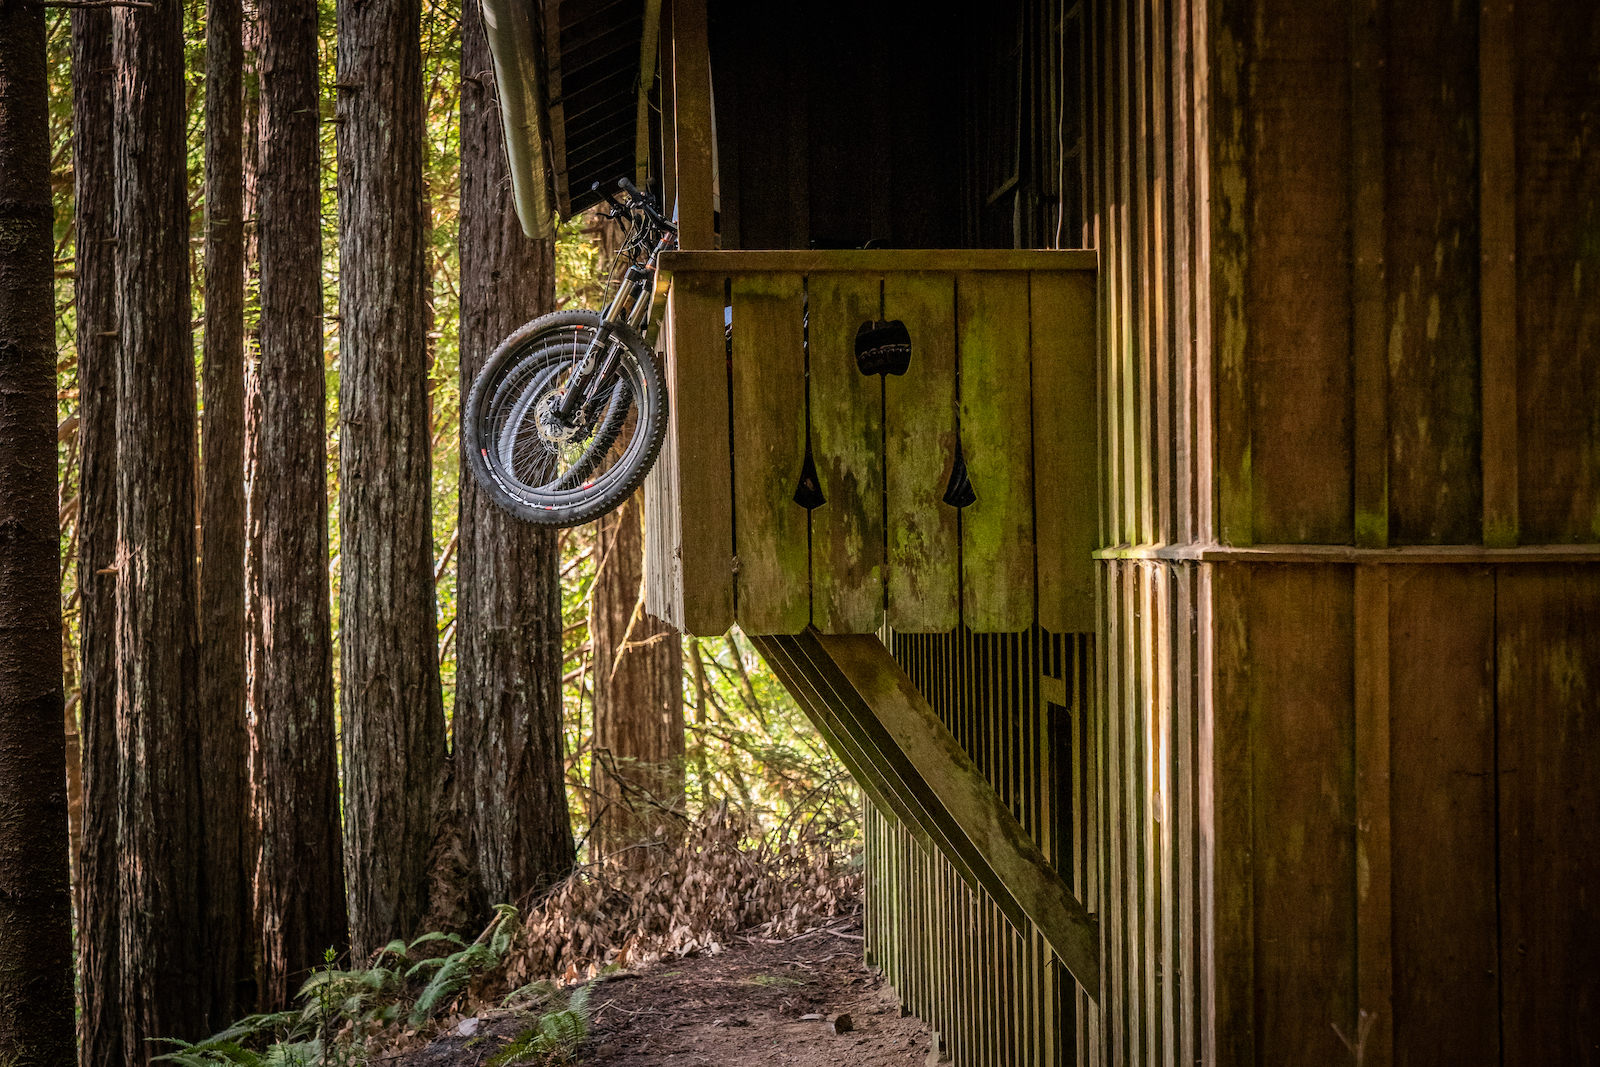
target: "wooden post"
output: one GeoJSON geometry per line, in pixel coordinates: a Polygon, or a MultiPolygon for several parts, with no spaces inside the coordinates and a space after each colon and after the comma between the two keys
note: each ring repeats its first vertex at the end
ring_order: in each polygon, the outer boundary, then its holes
{"type": "Polygon", "coordinates": [[[712,157],[712,124],[706,0],[673,0],[671,7],[672,73],[674,88],[674,149],[677,177],[676,184],[680,249],[701,250],[714,248],[712,157]]]}

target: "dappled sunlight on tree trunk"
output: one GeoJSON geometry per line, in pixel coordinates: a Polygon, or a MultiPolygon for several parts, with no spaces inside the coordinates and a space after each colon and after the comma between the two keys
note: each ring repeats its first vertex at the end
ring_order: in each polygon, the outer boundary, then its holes
{"type": "Polygon", "coordinates": [[[636,492],[624,507],[599,520],[596,546],[599,562],[591,602],[589,627],[593,644],[594,698],[593,801],[592,855],[607,855],[646,841],[679,837],[684,805],[684,733],[681,641],[677,631],[644,611],[643,494],[636,492]]]}

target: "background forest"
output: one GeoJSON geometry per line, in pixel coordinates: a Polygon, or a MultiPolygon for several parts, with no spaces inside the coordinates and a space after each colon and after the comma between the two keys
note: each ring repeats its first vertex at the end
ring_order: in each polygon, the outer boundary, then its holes
{"type": "MultiPolygon", "coordinates": [[[[643,615],[639,505],[559,535],[495,516],[463,480],[458,447],[462,384],[510,328],[543,311],[594,306],[604,294],[610,224],[591,214],[564,223],[554,244],[523,239],[511,215],[488,58],[475,4],[441,2],[383,7],[367,31],[333,6],[183,4],[179,31],[162,0],[117,5],[126,24],[182,32],[183,226],[192,296],[193,435],[158,408],[148,413],[150,454],[133,455],[128,375],[87,350],[119,338],[83,307],[123,323],[139,292],[106,284],[110,246],[129,239],[103,216],[128,209],[128,183],[98,140],[141,135],[112,110],[112,12],[92,6],[48,12],[57,313],[61,581],[70,817],[77,909],[82,1063],[137,1061],[153,1037],[198,1039],[247,1013],[285,1010],[312,973],[392,977],[378,994],[342,999],[345,1047],[400,1019],[396,1004],[424,1004],[415,1029],[466,989],[505,988],[666,951],[689,951],[741,925],[793,923],[840,906],[851,882],[837,880],[860,838],[856,789],[742,636],[686,640],[643,615]],[[352,343],[356,330],[387,330],[386,250],[365,244],[359,212],[386,213],[338,173],[385,173],[359,140],[360,110],[375,96],[336,57],[346,43],[405,59],[409,33],[420,43],[422,350],[391,361],[393,341],[352,343]],[[124,568],[142,567],[126,504],[105,495],[158,480],[174,461],[195,471],[197,643],[173,684],[194,689],[192,711],[166,726],[126,679],[150,674],[138,648],[163,646],[159,627],[130,642],[128,603],[111,592],[124,568]],[[154,728],[203,771],[199,798],[181,819],[129,762],[130,732],[154,728]],[[118,876],[118,861],[143,847],[170,859],[197,910],[141,919],[155,901],[118,876]],[[427,589],[390,588],[365,561],[404,553],[406,493],[426,502],[427,589]],[[191,995],[139,984],[185,960],[165,939],[185,920],[201,919],[199,991],[191,995]],[[396,457],[424,431],[430,467],[369,459],[398,440],[396,457]],[[355,662],[403,696],[385,705],[351,677],[355,662]],[[296,49],[315,56],[315,84],[289,85],[296,49]],[[374,416],[350,402],[389,390],[401,399],[374,416]],[[414,615],[427,639],[392,642],[414,615]],[[407,953],[446,961],[406,971],[407,953]],[[416,946],[428,930],[460,937],[416,946]]],[[[326,1058],[333,1040],[325,991],[304,1053],[326,1058]]],[[[301,1014],[264,1015],[255,1028],[293,1032],[301,1014]]],[[[378,185],[403,203],[404,179],[386,176],[378,185]]],[[[172,276],[145,276],[152,289],[173,288],[172,276]]]]}

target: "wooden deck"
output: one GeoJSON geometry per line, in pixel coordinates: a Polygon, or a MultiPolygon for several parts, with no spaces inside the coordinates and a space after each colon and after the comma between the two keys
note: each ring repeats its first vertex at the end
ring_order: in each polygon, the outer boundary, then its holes
{"type": "Polygon", "coordinates": [[[1091,251],[900,251],[678,252],[663,258],[671,282],[664,336],[672,415],[666,446],[647,484],[647,609],[689,634],[720,635],[736,621],[750,634],[795,634],[812,625],[825,634],[874,633],[886,622],[899,632],[946,632],[961,623],[978,632],[1019,632],[1037,623],[1057,633],[1092,630],[1095,535],[1095,255],[1091,251]],[[853,342],[862,323],[896,320],[908,327],[913,353],[905,375],[865,375],[857,367],[853,342]],[[961,509],[942,502],[959,454],[977,499],[961,509]],[[795,501],[809,451],[823,503],[809,510],[795,501]]]}

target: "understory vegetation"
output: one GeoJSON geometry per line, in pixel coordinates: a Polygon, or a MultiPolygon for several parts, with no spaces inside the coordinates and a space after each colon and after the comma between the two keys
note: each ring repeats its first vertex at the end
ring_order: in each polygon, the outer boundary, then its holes
{"type": "Polygon", "coordinates": [[[777,940],[808,933],[858,909],[861,877],[856,853],[839,826],[814,819],[767,829],[731,804],[719,803],[686,820],[667,823],[655,841],[583,866],[525,908],[502,903],[487,927],[471,943],[456,934],[429,932],[408,943],[395,939],[362,965],[332,957],[302,986],[296,1010],[250,1016],[202,1043],[180,1043],[162,1059],[188,1067],[289,1067],[366,1064],[420,1046],[441,1032],[472,1033],[483,1018],[509,1016],[524,1028],[485,1065],[570,1063],[587,1034],[585,1003],[592,983],[668,956],[719,953],[734,938],[777,940]]]}

